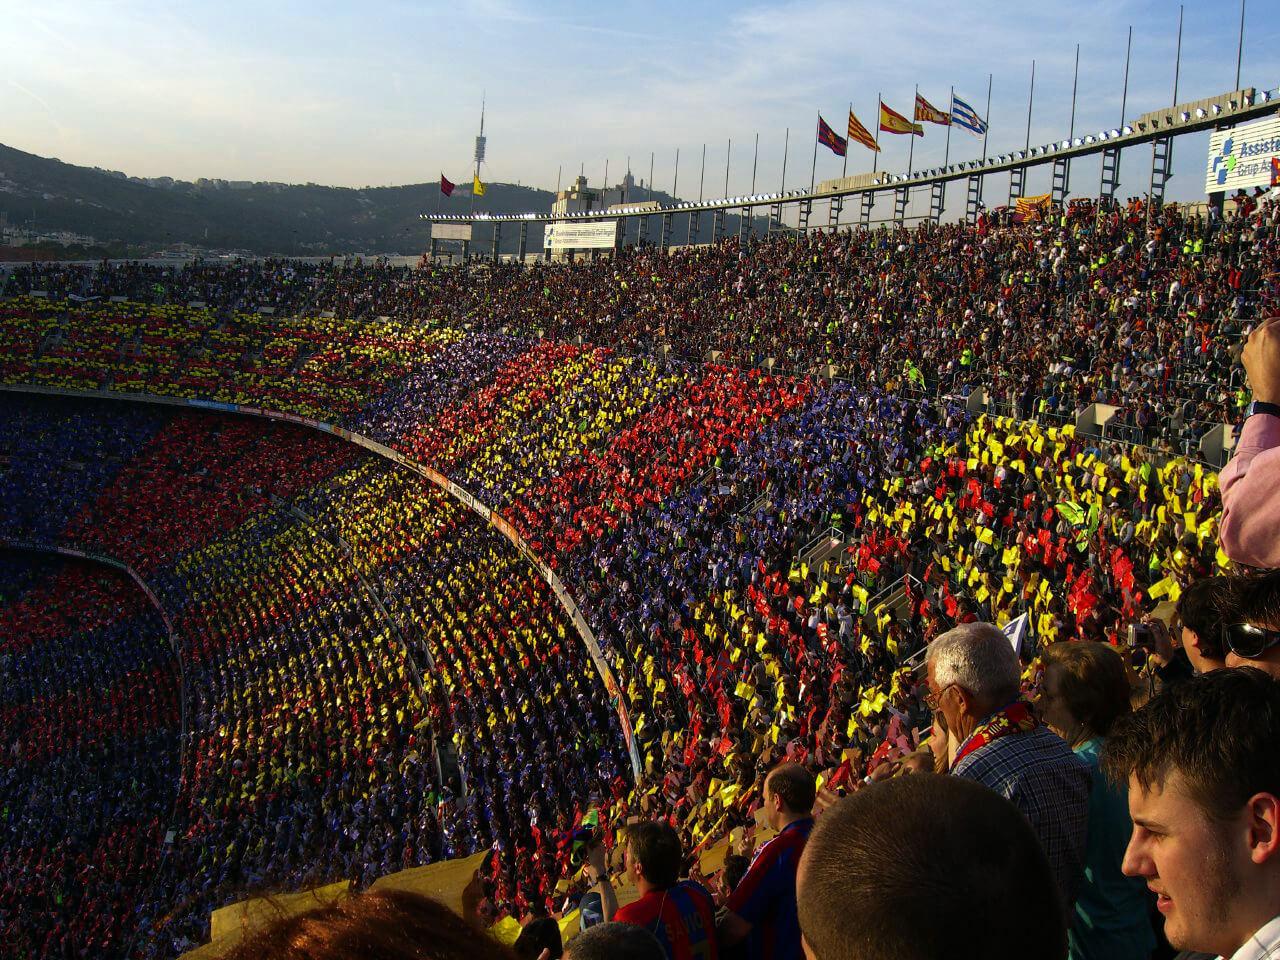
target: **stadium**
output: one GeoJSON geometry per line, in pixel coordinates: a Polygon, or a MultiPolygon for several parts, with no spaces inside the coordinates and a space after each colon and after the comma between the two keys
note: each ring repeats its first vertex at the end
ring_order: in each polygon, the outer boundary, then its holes
{"type": "Polygon", "coordinates": [[[1274,123],[1280,91],[1246,87],[1143,114],[1130,125],[959,164],[693,203],[444,218],[417,266],[350,260],[32,263],[9,268],[0,291],[0,691],[0,950],[9,957],[217,957],[283,915],[370,890],[415,890],[465,910],[472,877],[483,886],[482,935],[511,945],[531,918],[552,917],[566,942],[588,925],[587,848],[604,843],[623,905],[642,897],[621,856],[628,822],[659,819],[673,827],[693,875],[716,878],[778,791],[767,779],[780,764],[810,773],[820,811],[879,790],[926,753],[943,694],[925,682],[932,641],[968,624],[993,623],[1013,642],[1027,698],[1037,697],[1048,648],[1077,642],[1116,648],[1138,693],[1170,683],[1160,648],[1133,639],[1206,580],[1264,581],[1275,521],[1223,503],[1232,451],[1257,421],[1258,377],[1241,362],[1245,339],[1280,313],[1280,177],[1224,186],[1201,203],[1163,203],[1168,157],[1178,136],[1274,123]],[[1151,153],[1149,193],[1117,199],[1120,150],[1151,153]],[[1104,165],[1101,191],[1067,196],[1069,163],[1093,156],[1104,165]],[[1038,166],[1053,166],[1053,190],[1030,198],[1021,187],[1038,166]],[[1010,176],[1009,204],[983,202],[984,177],[1010,176]],[[529,223],[551,223],[546,256],[527,255],[529,223]],[[945,187],[965,183],[964,216],[942,218],[945,187]],[[502,223],[520,229],[518,256],[499,256],[502,223]],[[931,196],[930,214],[906,223],[912,189],[931,196]],[[895,200],[889,223],[871,223],[877,195],[895,200]],[[438,258],[437,239],[465,244],[460,258],[438,258]]]}

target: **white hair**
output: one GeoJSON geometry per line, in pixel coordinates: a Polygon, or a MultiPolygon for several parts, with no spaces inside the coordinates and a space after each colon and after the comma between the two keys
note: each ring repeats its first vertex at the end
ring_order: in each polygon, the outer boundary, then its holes
{"type": "Polygon", "coordinates": [[[990,623],[976,622],[958,626],[938,636],[928,647],[928,661],[934,664],[934,680],[938,691],[950,685],[959,685],[989,706],[997,707],[1013,699],[1020,693],[1021,664],[1009,640],[999,628],[990,623]]]}

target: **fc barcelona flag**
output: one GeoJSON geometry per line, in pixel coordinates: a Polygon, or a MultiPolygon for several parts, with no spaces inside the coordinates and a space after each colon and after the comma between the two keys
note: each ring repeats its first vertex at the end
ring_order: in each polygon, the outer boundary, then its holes
{"type": "Polygon", "coordinates": [[[845,157],[847,150],[847,141],[836,134],[819,115],[817,137],[818,142],[828,147],[836,156],[845,157]]]}
{"type": "Polygon", "coordinates": [[[924,136],[923,125],[909,121],[905,117],[893,110],[882,102],[880,108],[879,130],[896,134],[911,134],[919,136],[924,136]]]}

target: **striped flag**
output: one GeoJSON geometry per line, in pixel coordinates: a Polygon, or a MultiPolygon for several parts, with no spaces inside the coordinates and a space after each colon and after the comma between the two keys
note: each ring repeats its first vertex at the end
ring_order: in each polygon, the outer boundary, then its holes
{"type": "MultiPolygon", "coordinates": [[[[1038,221],[1046,217],[1051,205],[1051,194],[1046,193],[1041,195],[1020,197],[1016,198],[1014,220],[1018,222],[1038,221]]],[[[1072,521],[1076,526],[1083,522],[1083,512],[1078,519],[1072,521]]],[[[1062,510],[1065,504],[1058,504],[1060,514],[1066,515],[1062,510]]],[[[1080,509],[1077,505],[1076,510],[1080,509]]]]}
{"type": "Polygon", "coordinates": [[[943,125],[950,125],[951,117],[946,113],[935,108],[922,96],[917,93],[915,99],[914,120],[928,122],[943,125]]]}
{"type": "Polygon", "coordinates": [[[976,112],[971,106],[961,99],[953,95],[951,107],[951,120],[953,124],[963,127],[976,135],[983,135],[987,129],[987,124],[976,112]]]}
{"type": "Polygon", "coordinates": [[[818,143],[825,145],[837,156],[844,157],[847,151],[847,144],[845,139],[838,136],[830,126],[819,116],[817,134],[818,143]]]}
{"type": "Polygon", "coordinates": [[[873,151],[879,152],[880,148],[872,135],[860,122],[850,109],[848,124],[848,136],[849,140],[858,142],[873,151]]]}
{"type": "Polygon", "coordinates": [[[902,115],[893,110],[882,102],[880,108],[879,129],[885,132],[897,134],[910,134],[918,136],[924,136],[923,126],[908,120],[902,115]]]}

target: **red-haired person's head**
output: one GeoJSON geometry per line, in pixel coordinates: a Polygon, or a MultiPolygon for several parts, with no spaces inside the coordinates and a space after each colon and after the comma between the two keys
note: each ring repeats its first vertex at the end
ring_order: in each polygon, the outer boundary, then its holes
{"type": "Polygon", "coordinates": [[[411,892],[372,890],[325,906],[279,920],[241,940],[221,956],[220,960],[434,960],[516,960],[516,954],[439,902],[411,892]]]}

